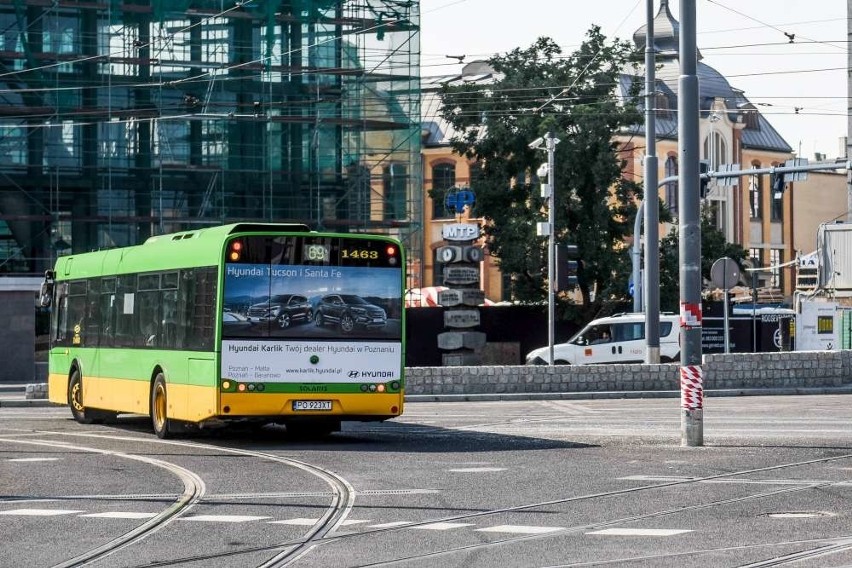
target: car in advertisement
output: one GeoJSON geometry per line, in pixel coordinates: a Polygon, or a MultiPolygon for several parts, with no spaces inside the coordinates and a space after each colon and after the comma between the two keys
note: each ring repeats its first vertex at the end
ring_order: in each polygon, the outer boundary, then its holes
{"type": "Polygon", "coordinates": [[[258,323],[273,322],[284,330],[295,323],[303,323],[312,321],[313,317],[312,307],[307,297],[296,294],[280,294],[272,296],[268,301],[253,304],[249,307],[246,317],[251,323],[258,323]]]}
{"type": "Polygon", "coordinates": [[[385,327],[387,320],[387,316],[385,310],[368,302],[360,296],[349,294],[330,294],[322,297],[317,305],[314,316],[314,320],[317,326],[322,326],[330,323],[337,324],[342,332],[348,333],[357,328],[373,329],[385,327]]]}

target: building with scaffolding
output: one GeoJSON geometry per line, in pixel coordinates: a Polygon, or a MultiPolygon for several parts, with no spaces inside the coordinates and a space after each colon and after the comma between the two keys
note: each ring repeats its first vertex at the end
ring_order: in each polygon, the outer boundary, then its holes
{"type": "MultiPolygon", "coordinates": [[[[139,243],[151,235],[239,220],[299,222],[319,230],[386,233],[402,239],[412,259],[422,258],[420,182],[419,4],[418,0],[101,0],[97,2],[9,0],[0,5],[3,44],[0,57],[0,274],[39,275],[60,255],[139,243]]],[[[411,266],[412,286],[419,285],[419,266],[411,266]]]]}

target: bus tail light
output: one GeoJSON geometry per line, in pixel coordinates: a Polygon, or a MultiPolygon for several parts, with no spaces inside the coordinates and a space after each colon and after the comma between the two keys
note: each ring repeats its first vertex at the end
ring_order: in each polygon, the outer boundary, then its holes
{"type": "Polygon", "coordinates": [[[243,247],[243,242],[239,240],[235,240],[230,243],[229,248],[227,259],[232,262],[236,262],[240,260],[243,247]]]}

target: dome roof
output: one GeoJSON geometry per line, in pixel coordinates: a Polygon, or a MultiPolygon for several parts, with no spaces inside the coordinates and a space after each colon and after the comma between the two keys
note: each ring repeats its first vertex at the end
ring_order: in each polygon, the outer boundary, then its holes
{"type": "MultiPolygon", "coordinates": [[[[676,57],[679,51],[679,23],[673,16],[670,10],[668,0],[661,0],[660,7],[653,21],[654,31],[654,44],[657,54],[657,58],[662,59],[676,57]]],[[[633,40],[637,47],[644,47],[647,40],[647,25],[643,25],[633,34],[633,40]]]]}
{"type": "MultiPolygon", "coordinates": [[[[706,118],[715,101],[721,99],[728,110],[729,120],[734,123],[744,119],[743,111],[753,113],[743,130],[741,139],[744,147],[759,148],[783,152],[791,152],[792,148],[745,96],[741,90],[733,88],[725,77],[714,68],[699,61],[697,67],[700,111],[702,118],[706,118]]],[[[659,9],[653,21],[655,57],[658,68],[655,74],[657,89],[664,99],[666,109],[675,109],[677,105],[680,71],[679,51],[680,27],[670,10],[669,0],[661,0],[659,9]]],[[[678,138],[678,126],[676,113],[663,111],[658,114],[656,121],[657,138],[678,138]]],[[[644,48],[647,37],[647,26],[643,25],[632,35],[637,48],[644,48]]],[[[622,96],[628,97],[630,84],[636,77],[624,76],[620,85],[622,96]]],[[[644,131],[644,125],[634,125],[633,132],[640,133],[644,131]]],[[[645,74],[640,65],[639,72],[645,74]]],[[[645,104],[639,103],[641,109],[645,104]]]]}

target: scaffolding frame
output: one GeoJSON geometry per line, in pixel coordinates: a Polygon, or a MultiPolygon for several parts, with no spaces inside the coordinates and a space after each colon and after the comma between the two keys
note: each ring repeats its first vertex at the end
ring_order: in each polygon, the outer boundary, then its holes
{"type": "Polygon", "coordinates": [[[135,244],[154,234],[244,220],[304,223],[316,230],[385,233],[402,239],[411,259],[422,258],[420,137],[419,2],[408,0],[249,0],[237,3],[214,0],[112,0],[98,2],[16,0],[1,5],[0,93],[0,273],[36,274],[51,266],[57,255],[135,244]]]}

